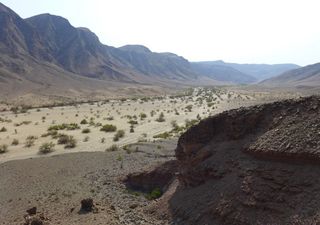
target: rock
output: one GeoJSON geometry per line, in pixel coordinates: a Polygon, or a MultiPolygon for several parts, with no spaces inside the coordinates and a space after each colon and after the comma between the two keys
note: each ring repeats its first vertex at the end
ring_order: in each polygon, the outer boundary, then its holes
{"type": "Polygon", "coordinates": [[[37,212],[37,207],[33,207],[27,210],[25,211],[30,215],[35,215],[37,212]]]}
{"type": "Polygon", "coordinates": [[[93,199],[91,198],[86,198],[88,199],[83,199],[81,202],[81,210],[84,211],[89,212],[93,211],[94,207],[93,199]]]}
{"type": "Polygon", "coordinates": [[[34,220],[33,218],[30,224],[31,225],[44,225],[44,222],[40,219],[38,218],[34,218],[34,220]]]}

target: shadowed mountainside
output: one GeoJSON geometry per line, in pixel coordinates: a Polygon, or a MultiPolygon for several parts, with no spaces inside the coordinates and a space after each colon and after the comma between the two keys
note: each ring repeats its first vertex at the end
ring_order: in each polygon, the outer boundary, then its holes
{"type": "Polygon", "coordinates": [[[318,204],[320,197],[318,190],[320,169],[317,164],[320,160],[319,139],[320,125],[320,97],[308,97],[302,99],[285,101],[228,111],[200,122],[197,126],[193,127],[180,137],[176,151],[179,167],[179,187],[170,200],[170,209],[174,216],[181,219],[186,224],[309,224],[320,221],[319,213],[320,209],[318,204]]]}
{"type": "Polygon", "coordinates": [[[317,87],[319,86],[320,78],[320,63],[310,65],[296,69],[288,71],[276,77],[262,81],[260,84],[262,85],[274,87],[317,87]]]}

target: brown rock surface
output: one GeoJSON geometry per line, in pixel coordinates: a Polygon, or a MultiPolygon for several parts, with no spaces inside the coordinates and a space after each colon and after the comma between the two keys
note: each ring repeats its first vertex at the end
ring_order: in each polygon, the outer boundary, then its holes
{"type": "Polygon", "coordinates": [[[314,96],[295,100],[290,100],[228,111],[202,121],[182,135],[176,148],[179,170],[179,184],[176,190],[164,205],[168,205],[170,214],[178,224],[316,224],[320,224],[320,185],[319,181],[320,175],[319,159],[320,149],[320,97],[314,96]]]}

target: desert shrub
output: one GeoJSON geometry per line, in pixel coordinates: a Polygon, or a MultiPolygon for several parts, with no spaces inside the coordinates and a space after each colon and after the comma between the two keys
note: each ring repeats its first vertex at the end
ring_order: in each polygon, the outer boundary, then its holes
{"type": "Polygon", "coordinates": [[[197,120],[193,120],[195,119],[191,120],[187,119],[185,121],[185,126],[187,129],[195,125],[200,121],[197,120]]]}
{"type": "Polygon", "coordinates": [[[41,135],[41,137],[46,137],[50,136],[55,139],[56,139],[58,135],[58,131],[54,130],[50,130],[52,131],[48,131],[48,132],[41,135]]]}
{"type": "Polygon", "coordinates": [[[66,143],[64,147],[67,148],[72,148],[76,147],[76,142],[77,144],[76,138],[75,140],[73,136],[69,136],[68,142],[66,143]]]}
{"type": "Polygon", "coordinates": [[[131,120],[127,122],[132,125],[137,125],[138,123],[139,122],[135,120],[131,120]]]}
{"type": "Polygon", "coordinates": [[[118,130],[116,134],[114,136],[113,141],[119,141],[120,138],[124,137],[125,133],[125,131],[123,130],[118,130]]]}
{"type": "Polygon", "coordinates": [[[143,119],[147,118],[147,115],[144,113],[140,113],[139,117],[140,117],[141,120],[145,120],[143,119]]]}
{"type": "Polygon", "coordinates": [[[2,144],[1,146],[0,144],[0,154],[6,153],[8,150],[8,146],[6,144],[2,144]]]}
{"type": "Polygon", "coordinates": [[[114,144],[113,145],[106,149],[106,151],[111,152],[120,150],[121,149],[117,146],[119,145],[114,144]]]}
{"type": "Polygon", "coordinates": [[[110,121],[114,120],[114,117],[112,116],[108,117],[107,116],[106,120],[110,121]]]}
{"type": "Polygon", "coordinates": [[[83,125],[88,124],[87,120],[85,119],[84,119],[79,123],[83,125]]]}
{"type": "Polygon", "coordinates": [[[134,128],[132,124],[130,127],[130,133],[134,133],[134,128]]]}
{"type": "Polygon", "coordinates": [[[39,153],[42,154],[46,154],[50,153],[54,151],[54,146],[56,145],[51,142],[47,143],[43,143],[39,148],[39,153]]]}
{"type": "Polygon", "coordinates": [[[159,138],[166,139],[170,137],[172,135],[168,132],[163,132],[165,133],[161,133],[153,136],[153,138],[159,138]]]}
{"type": "Polygon", "coordinates": [[[86,128],[82,130],[82,133],[90,133],[91,132],[89,128],[86,128]]]}
{"type": "Polygon", "coordinates": [[[62,130],[73,130],[80,129],[80,126],[78,124],[74,123],[67,124],[63,123],[64,124],[57,125],[53,125],[48,128],[48,131],[57,130],[55,131],[62,130]]]}
{"type": "Polygon", "coordinates": [[[57,143],[62,145],[66,145],[63,147],[68,148],[72,148],[76,147],[76,141],[73,136],[64,134],[60,134],[58,138],[58,139],[57,143]]]}
{"type": "Polygon", "coordinates": [[[100,130],[100,131],[109,132],[115,132],[117,129],[117,127],[113,125],[109,124],[105,124],[107,125],[103,125],[103,126],[100,130]]]}
{"type": "Polygon", "coordinates": [[[29,147],[28,148],[34,145],[34,143],[37,138],[36,136],[31,136],[33,135],[29,136],[26,138],[25,147],[29,147]]]}
{"type": "Polygon", "coordinates": [[[13,145],[15,146],[19,144],[19,140],[17,139],[13,139],[12,144],[13,145]]]}
{"type": "Polygon", "coordinates": [[[6,132],[8,130],[4,127],[3,126],[0,130],[0,132],[6,132]]]}
{"type": "Polygon", "coordinates": [[[100,142],[103,143],[105,143],[106,138],[102,137],[104,138],[101,138],[100,142]]]}
{"type": "Polygon", "coordinates": [[[165,121],[163,112],[161,112],[159,116],[156,120],[158,122],[164,122],[165,121]]]}

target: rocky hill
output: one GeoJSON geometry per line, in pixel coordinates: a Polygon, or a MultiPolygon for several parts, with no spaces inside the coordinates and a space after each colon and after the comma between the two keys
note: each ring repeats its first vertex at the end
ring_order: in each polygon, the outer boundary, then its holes
{"type": "Polygon", "coordinates": [[[151,180],[148,182],[142,179],[141,174],[134,179],[130,175],[127,180],[137,187],[138,180],[142,185],[151,184],[157,175],[163,181],[174,180],[175,175],[178,181],[174,181],[168,189],[168,184],[160,184],[168,192],[149,210],[163,218],[169,217],[178,224],[206,224],[210,225],[241,224],[320,224],[319,187],[320,163],[320,96],[314,96],[293,100],[289,100],[227,111],[202,121],[197,125],[191,128],[180,137],[176,150],[177,166],[168,171],[167,167],[161,170],[162,167],[146,174],[145,179],[151,180]]]}

